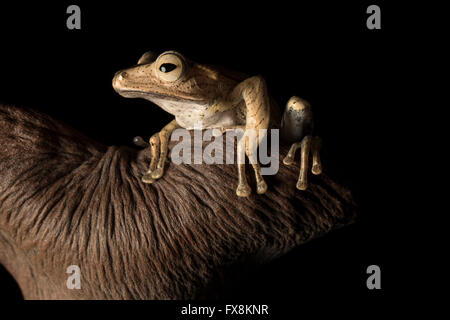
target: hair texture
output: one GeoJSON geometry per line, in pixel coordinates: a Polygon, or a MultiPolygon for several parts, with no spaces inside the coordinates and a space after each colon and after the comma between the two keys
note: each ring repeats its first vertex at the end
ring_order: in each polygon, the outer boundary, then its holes
{"type": "MultiPolygon", "coordinates": [[[[264,195],[253,194],[248,198],[236,197],[237,165],[176,165],[167,160],[165,176],[150,185],[142,183],[141,178],[149,163],[149,151],[123,147],[107,147],[93,141],[65,125],[33,110],[0,105],[0,263],[5,266],[17,281],[25,298],[32,299],[186,299],[202,297],[211,280],[225,267],[244,259],[266,262],[313,238],[354,221],[355,208],[350,192],[334,182],[325,174],[310,177],[310,186],[306,192],[295,189],[299,167],[281,165],[277,175],[266,178],[269,188],[264,195]],[[69,290],[65,284],[69,275],[65,272],[70,265],[78,265],[81,270],[81,290],[69,290]]],[[[254,189],[253,177],[248,169],[250,186],[254,189]]],[[[286,148],[282,148],[279,153],[286,154],[286,148]]]]}

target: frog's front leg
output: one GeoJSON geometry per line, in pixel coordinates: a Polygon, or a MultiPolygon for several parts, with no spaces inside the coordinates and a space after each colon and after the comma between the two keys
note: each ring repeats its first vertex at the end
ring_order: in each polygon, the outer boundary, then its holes
{"type": "Polygon", "coordinates": [[[152,173],[152,179],[158,179],[162,177],[164,173],[164,163],[166,162],[168,147],[169,149],[169,139],[172,134],[174,130],[180,127],[176,120],[173,120],[167,124],[159,133],[160,152],[158,162],[155,169],[152,173]]]}
{"type": "Polygon", "coordinates": [[[148,170],[141,179],[145,183],[153,183],[157,179],[161,178],[164,173],[164,166],[168,151],[169,138],[174,130],[179,127],[178,123],[174,120],[173,120],[163,128],[160,132],[153,135],[150,139],[151,162],[148,170]]]}
{"type": "Polygon", "coordinates": [[[308,176],[310,156],[312,152],[312,173],[318,176],[322,171],[322,167],[320,159],[320,153],[321,141],[319,137],[312,136],[313,126],[313,117],[310,104],[305,101],[297,97],[292,97],[288,102],[282,119],[281,128],[281,136],[285,139],[293,142],[287,155],[282,162],[287,165],[291,165],[294,161],[296,150],[301,149],[300,174],[296,186],[300,190],[306,190],[308,185],[308,176]]]}
{"type": "Polygon", "coordinates": [[[149,184],[154,182],[156,180],[152,178],[152,172],[156,169],[159,157],[159,152],[160,144],[159,133],[155,133],[150,139],[149,141],[150,145],[151,156],[151,160],[148,171],[143,175],[142,180],[145,183],[149,184]]]}
{"type": "Polygon", "coordinates": [[[158,162],[155,169],[151,175],[153,179],[158,179],[162,177],[164,173],[164,166],[168,151],[169,138],[174,130],[180,127],[175,119],[168,124],[159,132],[160,150],[160,154],[158,162]]]}
{"type": "Polygon", "coordinates": [[[237,85],[231,94],[234,101],[244,100],[246,108],[246,114],[245,135],[238,141],[238,186],[236,190],[236,194],[242,197],[246,197],[251,194],[251,190],[247,182],[245,171],[245,159],[241,159],[241,155],[245,152],[254,169],[257,186],[257,193],[261,194],[265,193],[267,189],[267,185],[262,176],[260,166],[257,160],[257,150],[259,143],[267,133],[270,117],[270,108],[268,95],[265,82],[262,77],[256,76],[247,79],[237,85]],[[260,132],[260,128],[265,130],[260,132]],[[247,133],[253,133],[248,136],[247,133]]]}

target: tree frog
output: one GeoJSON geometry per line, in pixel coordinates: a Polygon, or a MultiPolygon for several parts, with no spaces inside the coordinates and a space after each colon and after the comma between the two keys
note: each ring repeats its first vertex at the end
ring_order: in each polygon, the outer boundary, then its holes
{"type": "MultiPolygon", "coordinates": [[[[151,160],[148,171],[142,177],[143,183],[152,183],[164,175],[164,165],[168,151],[168,143],[172,132],[180,127],[190,130],[200,121],[203,130],[216,128],[222,131],[240,128],[244,130],[254,129],[258,133],[259,129],[280,128],[282,138],[292,143],[287,155],[283,160],[285,165],[293,164],[296,151],[301,148],[300,172],[296,187],[300,190],[306,190],[308,183],[307,175],[310,163],[309,159],[312,153],[312,173],[317,175],[323,172],[319,154],[320,148],[320,138],[312,135],[313,125],[313,118],[310,104],[297,96],[290,97],[280,122],[278,107],[268,93],[265,81],[261,76],[248,77],[239,73],[191,61],[176,51],[166,51],[158,56],[150,51],[142,55],[135,66],[117,72],[113,79],[113,87],[121,96],[129,98],[145,98],[176,117],[159,132],[152,135],[149,141],[151,160]]],[[[238,141],[238,153],[245,153],[254,169],[257,193],[262,194],[266,192],[267,186],[258,163],[256,150],[260,140],[243,138],[238,141]]],[[[248,197],[251,193],[251,189],[247,181],[244,163],[238,163],[238,185],[236,191],[237,196],[248,197]]]]}

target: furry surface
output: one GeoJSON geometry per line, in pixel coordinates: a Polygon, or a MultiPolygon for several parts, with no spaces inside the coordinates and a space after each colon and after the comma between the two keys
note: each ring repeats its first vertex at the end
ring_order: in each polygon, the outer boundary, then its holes
{"type": "MultiPolygon", "coordinates": [[[[201,297],[212,278],[223,267],[248,258],[263,262],[268,261],[307,241],[353,221],[355,217],[355,208],[350,192],[329,179],[326,174],[311,176],[309,190],[302,192],[294,188],[298,175],[298,166],[286,166],[281,163],[277,176],[267,177],[268,191],[262,196],[255,193],[252,170],[247,170],[253,193],[248,199],[236,197],[237,171],[236,165],[175,165],[167,160],[165,177],[149,186],[139,180],[149,164],[149,150],[139,150],[123,147],[105,147],[43,114],[30,110],[0,105],[0,263],[6,267],[19,284],[25,298],[32,299],[177,299],[201,297]],[[66,268],[71,265],[78,265],[81,270],[81,290],[68,290],[66,268]]],[[[286,155],[286,148],[281,148],[280,155],[286,155]]]]}

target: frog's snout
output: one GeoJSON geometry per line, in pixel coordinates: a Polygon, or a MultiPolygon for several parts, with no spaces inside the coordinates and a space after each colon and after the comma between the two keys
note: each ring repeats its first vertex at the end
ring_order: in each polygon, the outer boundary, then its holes
{"type": "Polygon", "coordinates": [[[116,73],[113,78],[112,85],[115,91],[121,93],[119,92],[123,90],[126,88],[125,83],[128,77],[128,75],[126,71],[120,71],[116,73]]]}

